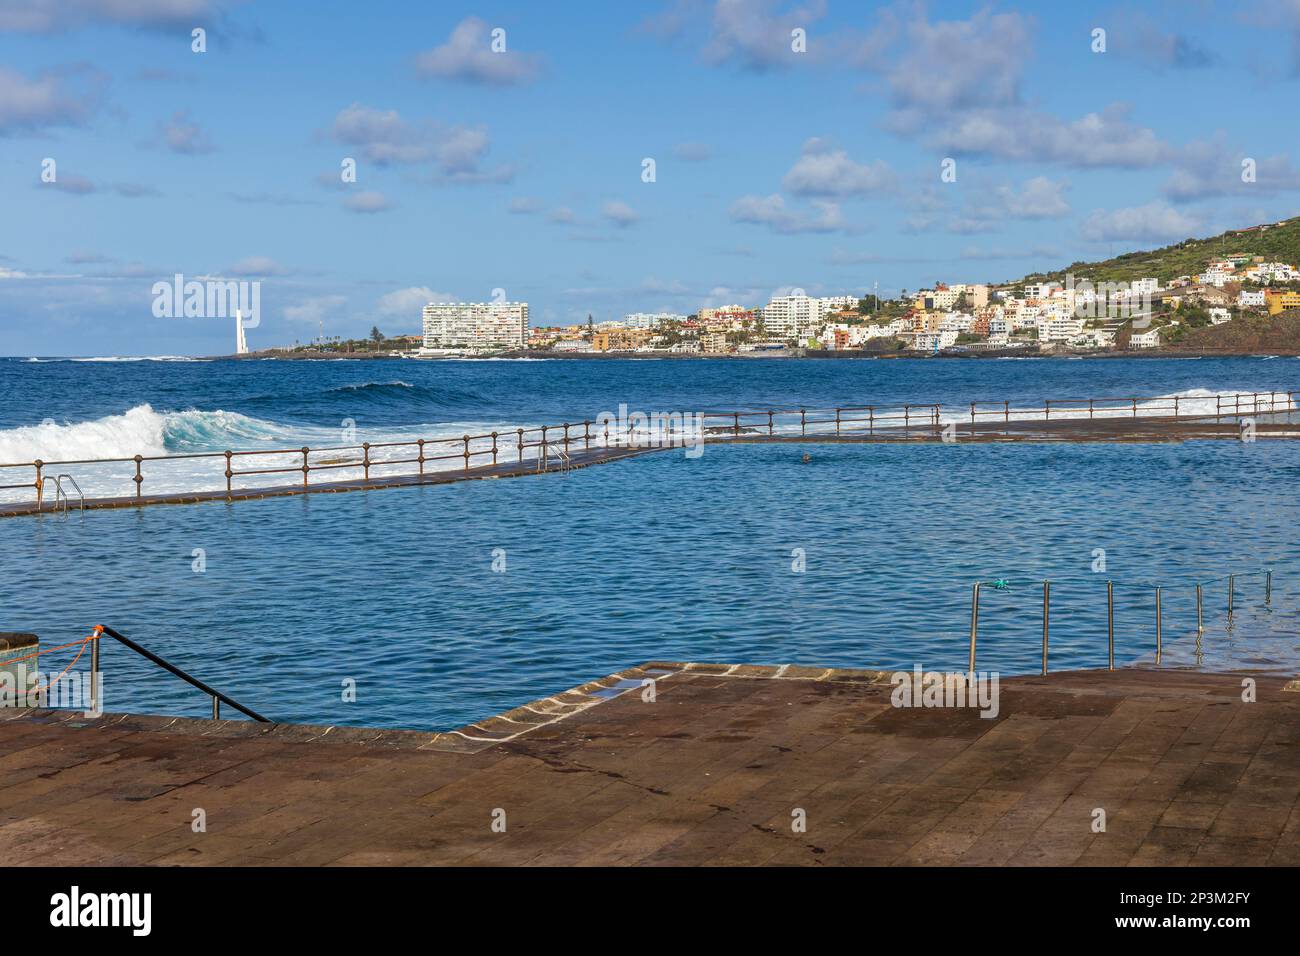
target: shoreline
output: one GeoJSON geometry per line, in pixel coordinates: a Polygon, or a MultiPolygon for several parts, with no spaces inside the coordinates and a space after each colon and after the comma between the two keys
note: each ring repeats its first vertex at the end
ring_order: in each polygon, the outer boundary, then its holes
{"type": "Polygon", "coordinates": [[[780,359],[785,360],[846,360],[879,359],[884,360],[1049,359],[1167,359],[1300,357],[1300,349],[1269,351],[1265,352],[1199,349],[1147,349],[1116,351],[1078,351],[1056,350],[1045,352],[1036,348],[987,350],[937,353],[909,351],[886,352],[862,350],[816,350],[795,348],[786,350],[742,353],[679,353],[587,352],[559,353],[547,350],[515,350],[478,356],[416,356],[387,352],[355,352],[337,353],[264,351],[239,355],[193,356],[204,361],[261,361],[265,360],[314,361],[410,360],[415,361],[556,360],[606,361],[610,360],[675,361],[780,359]]]}

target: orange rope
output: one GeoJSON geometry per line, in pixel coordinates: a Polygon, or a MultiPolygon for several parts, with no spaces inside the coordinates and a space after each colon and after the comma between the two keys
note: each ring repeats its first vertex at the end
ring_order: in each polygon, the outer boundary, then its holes
{"type": "Polygon", "coordinates": [[[92,634],[81,640],[49,648],[27,656],[3,661],[4,666],[26,660],[33,659],[47,653],[80,645],[80,650],[64,670],[46,684],[38,687],[33,690],[23,690],[24,697],[30,693],[41,695],[66,675],[77,663],[84,654],[86,646],[91,642],[101,638],[103,626],[96,625],[92,634]]]}

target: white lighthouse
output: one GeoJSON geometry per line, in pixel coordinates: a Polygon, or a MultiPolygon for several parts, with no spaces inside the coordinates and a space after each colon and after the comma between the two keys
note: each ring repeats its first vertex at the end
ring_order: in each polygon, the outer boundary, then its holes
{"type": "Polygon", "coordinates": [[[236,312],[236,354],[239,355],[247,354],[249,350],[245,335],[245,330],[242,321],[242,313],[238,309],[236,312]]]}

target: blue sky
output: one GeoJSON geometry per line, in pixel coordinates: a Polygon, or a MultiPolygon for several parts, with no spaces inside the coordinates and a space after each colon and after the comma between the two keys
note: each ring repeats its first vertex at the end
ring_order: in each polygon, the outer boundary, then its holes
{"type": "Polygon", "coordinates": [[[252,0],[0,0],[0,355],[215,354],[233,350],[232,324],[217,318],[155,318],[152,285],[176,274],[261,281],[261,323],[248,333],[253,348],[332,334],[418,332],[420,305],[429,298],[485,300],[497,289],[530,303],[534,325],[737,302],[751,306],[790,286],[825,295],[917,287],[937,281],[990,281],[1295,214],[1300,187],[1294,103],[1300,101],[1300,0],[1118,4],[680,0],[652,3],[279,2],[252,0]],[[357,183],[341,182],[341,161],[356,159],[357,183]],[[193,27],[207,30],[207,52],[191,51],[193,27]],[[791,51],[793,29],[806,31],[806,53],[791,51]],[[1255,160],[1256,181],[1241,182],[1241,161],[1255,160]],[[941,181],[943,159],[956,160],[956,181],[941,181]],[[490,50],[493,29],[505,30],[505,53],[490,50]],[[1093,29],[1106,30],[1106,52],[1093,52],[1093,29]],[[42,182],[43,160],[55,160],[56,182],[42,182]],[[643,182],[643,159],[655,160],[655,182],[643,182]]]}

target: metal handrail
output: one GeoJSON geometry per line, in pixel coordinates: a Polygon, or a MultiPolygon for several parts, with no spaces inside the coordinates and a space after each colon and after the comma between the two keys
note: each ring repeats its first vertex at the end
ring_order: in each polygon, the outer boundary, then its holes
{"type": "MultiPolygon", "coordinates": [[[[0,484],[0,490],[35,486],[37,510],[41,510],[47,470],[56,466],[133,464],[134,498],[143,498],[144,463],[204,459],[224,461],[225,492],[232,496],[237,478],[298,474],[303,488],[309,487],[311,473],[348,468],[359,469],[369,481],[372,469],[417,465],[411,472],[424,477],[427,463],[458,461],[467,474],[473,467],[496,466],[506,437],[522,465],[526,450],[536,450],[539,458],[554,445],[591,447],[593,421],[589,420],[461,436],[335,446],[236,450],[91,459],[0,463],[0,476],[12,468],[34,468],[36,481],[26,484],[0,484]],[[375,449],[392,450],[418,449],[417,456],[376,457],[375,449]],[[245,459],[252,467],[238,468],[245,459]]],[[[699,411],[704,433],[714,436],[784,435],[853,437],[883,432],[906,435],[940,429],[944,406],[940,403],[883,403],[871,405],[858,404],[809,409],[775,405],[766,410],[699,411]]],[[[1065,398],[1044,400],[1041,408],[1012,408],[1010,402],[977,401],[961,407],[974,425],[982,418],[1009,420],[1013,409],[1018,416],[1079,417],[1122,411],[1152,421],[1238,418],[1244,415],[1297,411],[1296,390],[1215,395],[1213,411],[1192,404],[1209,400],[1210,396],[1121,396],[1089,399],[1065,398]]],[[[603,439],[607,448],[612,437],[606,421],[603,439]]]]}
{"type": "Polygon", "coordinates": [[[213,719],[220,719],[220,703],[224,702],[238,711],[259,722],[270,723],[274,722],[213,688],[156,654],[136,643],[110,626],[96,625],[95,638],[92,645],[91,682],[92,691],[91,710],[98,710],[99,698],[98,676],[100,672],[100,635],[107,635],[143,657],[209,695],[212,699],[213,719]]]}

